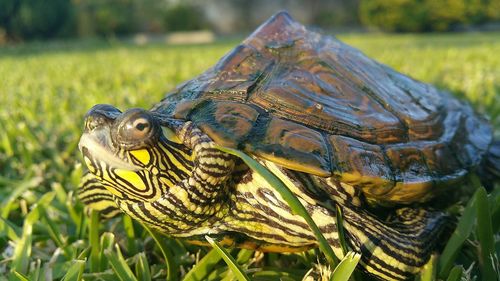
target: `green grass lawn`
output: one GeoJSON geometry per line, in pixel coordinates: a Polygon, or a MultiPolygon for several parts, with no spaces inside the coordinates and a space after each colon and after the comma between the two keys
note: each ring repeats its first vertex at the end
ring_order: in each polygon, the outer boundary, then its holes
{"type": "MultiPolygon", "coordinates": [[[[168,46],[157,44],[141,46],[118,42],[78,41],[79,42],[35,43],[21,46],[0,48],[0,218],[0,280],[40,280],[53,279],[80,280],[82,271],[84,280],[117,280],[116,275],[127,276],[137,274],[138,280],[161,279],[178,280],[186,275],[189,280],[200,280],[199,276],[209,280],[232,280],[234,276],[216,252],[206,248],[192,246],[177,240],[152,235],[141,226],[123,217],[104,222],[86,217],[75,200],[74,192],[83,170],[77,145],[81,132],[84,113],[96,103],[110,103],[121,109],[133,107],[149,108],[180,82],[192,78],[214,64],[219,58],[239,42],[234,41],[198,46],[168,46]],[[114,247],[115,242],[120,246],[120,251],[114,247]],[[9,274],[15,270],[20,274],[9,274]]],[[[487,114],[500,138],[500,33],[475,33],[440,35],[392,35],[372,34],[339,36],[341,40],[358,48],[373,58],[415,78],[434,84],[472,102],[477,111],[487,114]]],[[[471,235],[458,255],[453,255],[453,261],[470,270],[469,275],[484,277],[484,257],[477,252],[487,242],[492,253],[500,254],[498,225],[500,220],[500,196],[497,188],[495,195],[475,201],[488,200],[490,208],[473,208],[469,223],[471,235]],[[489,233],[494,232],[494,236],[485,234],[475,213],[488,215],[490,224],[489,233]]],[[[302,280],[303,276],[322,259],[318,251],[289,255],[257,253],[235,249],[231,253],[252,278],[263,280],[302,280]]],[[[464,209],[456,207],[457,213],[464,209]]]]}

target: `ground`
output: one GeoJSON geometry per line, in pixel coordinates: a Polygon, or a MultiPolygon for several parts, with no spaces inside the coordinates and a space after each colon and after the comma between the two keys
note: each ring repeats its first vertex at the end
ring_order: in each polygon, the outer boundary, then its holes
{"type": "MultiPolygon", "coordinates": [[[[77,280],[82,268],[86,280],[116,280],[115,274],[128,273],[125,269],[120,270],[120,252],[113,248],[114,240],[121,246],[121,252],[132,269],[129,273],[139,272],[146,281],[149,274],[156,278],[175,280],[186,275],[194,281],[196,276],[207,276],[211,281],[226,276],[228,281],[232,276],[224,262],[209,248],[190,246],[179,241],[158,236],[154,240],[143,227],[127,218],[120,218],[105,222],[98,222],[83,215],[82,206],[75,201],[74,191],[83,170],[77,145],[83,124],[83,115],[95,103],[109,103],[121,109],[136,107],[149,108],[180,82],[192,78],[212,65],[224,54],[239,42],[232,40],[197,46],[166,46],[158,43],[141,46],[118,41],[42,42],[0,48],[0,217],[0,280],[40,280],[66,276],[67,280],[77,280]],[[9,271],[14,269],[21,274],[7,277],[9,271]],[[195,269],[187,273],[194,264],[195,269]]],[[[500,135],[500,34],[495,33],[411,35],[353,34],[338,35],[339,39],[362,50],[369,56],[417,79],[434,84],[472,102],[477,111],[488,115],[496,130],[497,139],[500,135]]],[[[268,280],[273,276],[286,276],[292,280],[300,280],[311,267],[322,259],[313,251],[297,255],[260,254],[249,251],[232,250],[232,254],[245,267],[265,269],[259,273],[254,269],[250,275],[268,280]]],[[[466,248],[454,260],[468,268],[472,260],[476,260],[477,237],[484,237],[479,229],[470,238],[466,248]]],[[[500,251],[498,240],[498,224],[500,213],[500,197],[490,198],[490,213],[496,240],[490,246],[500,251]]],[[[478,274],[483,268],[480,261],[473,267],[472,274],[478,274]]]]}

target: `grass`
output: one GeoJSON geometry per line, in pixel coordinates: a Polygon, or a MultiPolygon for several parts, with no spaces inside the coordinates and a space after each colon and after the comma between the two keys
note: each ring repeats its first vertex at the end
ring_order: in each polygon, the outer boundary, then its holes
{"type": "MultiPolygon", "coordinates": [[[[234,280],[240,273],[231,271],[216,249],[192,246],[157,234],[125,217],[103,222],[95,215],[85,216],[81,205],[75,202],[74,192],[83,170],[77,145],[85,112],[95,103],[110,103],[122,109],[133,107],[149,107],[160,100],[165,93],[181,82],[193,77],[212,65],[238,42],[234,41],[198,46],[167,46],[156,44],[138,46],[121,42],[79,41],[75,42],[35,43],[21,46],[0,48],[0,280],[139,280],[234,280]]],[[[343,35],[340,39],[359,48],[370,56],[416,78],[436,85],[472,102],[477,111],[488,115],[500,138],[500,34],[494,33],[439,35],[385,35],[381,34],[343,35]]],[[[445,253],[426,269],[425,280],[432,280],[436,275],[443,280],[459,280],[460,276],[469,280],[487,280],[498,273],[500,202],[499,188],[489,195],[479,190],[466,207],[454,206],[453,211],[464,214],[459,230],[450,240],[445,253]]],[[[265,254],[232,248],[229,252],[244,274],[254,280],[315,280],[314,274],[308,273],[312,267],[315,272],[333,272],[317,263],[327,264],[317,249],[299,254],[265,254]]]]}

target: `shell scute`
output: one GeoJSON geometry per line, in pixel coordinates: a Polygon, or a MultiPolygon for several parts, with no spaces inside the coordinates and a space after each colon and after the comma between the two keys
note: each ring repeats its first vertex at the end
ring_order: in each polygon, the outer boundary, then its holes
{"type": "Polygon", "coordinates": [[[327,145],[321,133],[305,126],[287,120],[283,120],[279,118],[273,117],[269,122],[266,128],[260,128],[260,133],[256,133],[247,143],[247,149],[251,150],[257,155],[286,166],[294,166],[297,168],[307,170],[312,173],[327,176],[331,174],[331,168],[330,157],[327,145]]]}
{"type": "Polygon", "coordinates": [[[432,178],[431,173],[428,168],[425,160],[419,148],[412,145],[394,145],[396,146],[387,147],[385,152],[390,162],[390,165],[395,172],[395,181],[398,182],[412,183],[427,182],[432,183],[432,178]]]}
{"type": "Polygon", "coordinates": [[[333,157],[333,170],[337,171],[337,175],[341,181],[354,185],[362,186],[366,193],[376,196],[384,194],[393,187],[394,179],[394,175],[384,156],[383,150],[378,145],[374,145],[351,138],[337,135],[333,135],[328,137],[333,149],[332,153],[333,157]]]}
{"type": "Polygon", "coordinates": [[[438,143],[432,142],[420,148],[426,161],[426,164],[430,171],[437,180],[440,176],[448,175],[454,177],[458,177],[462,176],[465,170],[456,168],[462,166],[456,157],[454,152],[447,143],[438,143]]]}
{"type": "Polygon", "coordinates": [[[213,102],[209,101],[198,109],[192,112],[191,119],[217,143],[224,146],[236,148],[242,140],[247,138],[253,127],[259,115],[259,113],[253,108],[249,106],[227,101],[213,102]]]}

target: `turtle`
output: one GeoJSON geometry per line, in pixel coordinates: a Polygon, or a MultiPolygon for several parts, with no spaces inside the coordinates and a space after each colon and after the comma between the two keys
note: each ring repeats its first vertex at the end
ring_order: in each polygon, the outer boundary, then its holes
{"type": "Polygon", "coordinates": [[[419,272],[447,234],[453,219],[445,211],[427,203],[444,192],[454,192],[469,173],[480,170],[493,177],[498,177],[500,169],[500,142],[494,141],[492,128],[487,119],[473,110],[470,104],[430,85],[411,78],[369,58],[360,51],[332,37],[308,29],[285,12],[279,12],[266,21],[215,65],[198,76],[178,86],[149,110],[133,108],[123,112],[111,105],[97,104],[85,115],[84,130],[78,145],[89,172],[83,177],[79,190],[79,199],[89,207],[99,211],[103,217],[111,217],[122,212],[166,235],[182,238],[191,243],[204,245],[205,235],[215,238],[224,246],[246,248],[270,252],[296,252],[318,247],[318,242],[303,218],[293,213],[280,194],[259,174],[238,157],[223,151],[222,147],[243,151],[279,178],[298,198],[315,222],[338,257],[343,257],[336,220],[337,210],[341,210],[346,240],[350,248],[361,254],[360,266],[366,273],[382,280],[404,280],[419,272]]]}

